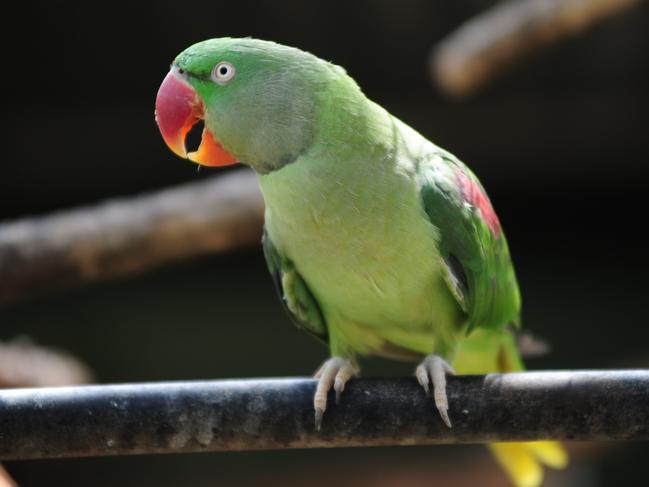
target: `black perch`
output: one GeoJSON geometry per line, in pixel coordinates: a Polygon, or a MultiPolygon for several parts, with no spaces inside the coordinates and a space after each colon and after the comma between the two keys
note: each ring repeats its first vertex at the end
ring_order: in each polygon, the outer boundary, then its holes
{"type": "Polygon", "coordinates": [[[553,439],[564,440],[649,440],[649,370],[622,370],[617,371],[587,371],[535,372],[449,377],[448,384],[452,429],[447,428],[442,422],[431,398],[427,397],[414,379],[357,379],[350,382],[339,405],[335,405],[332,394],[321,432],[315,432],[312,401],[316,381],[307,378],[181,382],[6,390],[0,391],[0,460],[207,451],[485,442],[553,439]]]}

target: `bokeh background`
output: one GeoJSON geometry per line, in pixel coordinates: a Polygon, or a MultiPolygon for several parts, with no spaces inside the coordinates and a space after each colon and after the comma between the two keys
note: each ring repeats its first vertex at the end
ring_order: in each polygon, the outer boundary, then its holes
{"type": "MultiPolygon", "coordinates": [[[[648,279],[646,227],[649,172],[649,9],[646,3],[525,60],[471,98],[456,102],[445,97],[428,78],[427,65],[430,47],[463,22],[496,2],[484,0],[449,2],[430,0],[337,2],[333,1],[252,1],[222,2],[198,0],[182,2],[24,2],[9,20],[21,29],[3,44],[5,139],[0,175],[0,221],[47,213],[120,195],[130,195],[219,174],[176,159],[163,144],[152,117],[155,93],[174,55],[192,43],[212,36],[253,36],[296,46],[344,66],[371,98],[470,165],[486,186],[508,235],[524,298],[524,325],[552,343],[552,354],[529,362],[530,368],[596,368],[649,366],[648,279]]],[[[187,261],[128,278],[59,291],[0,308],[0,340],[24,334],[41,343],[69,350],[91,366],[100,382],[309,375],[327,355],[326,349],[290,324],[277,301],[259,246],[227,254],[187,261]]],[[[474,485],[509,485],[481,447],[453,446],[180,455],[8,463],[6,467],[22,486],[307,485],[474,485]]],[[[616,486],[622,479],[629,485],[641,485],[649,476],[647,444],[609,444],[596,446],[576,445],[576,459],[569,473],[551,478],[552,485],[616,486]]],[[[413,366],[383,361],[369,361],[363,364],[366,375],[409,375],[413,366]]]]}

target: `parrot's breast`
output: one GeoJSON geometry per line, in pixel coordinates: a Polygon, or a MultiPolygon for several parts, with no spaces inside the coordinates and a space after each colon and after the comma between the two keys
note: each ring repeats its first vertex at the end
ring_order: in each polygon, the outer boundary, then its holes
{"type": "Polygon", "coordinates": [[[422,354],[431,352],[436,333],[457,326],[461,314],[441,275],[437,230],[428,220],[422,207],[418,190],[413,176],[414,166],[406,157],[398,160],[388,156],[369,157],[361,151],[342,161],[319,159],[298,161],[270,174],[259,177],[266,204],[266,229],[275,246],[292,261],[316,298],[325,316],[330,334],[358,353],[391,355],[387,351],[392,345],[422,354]]]}

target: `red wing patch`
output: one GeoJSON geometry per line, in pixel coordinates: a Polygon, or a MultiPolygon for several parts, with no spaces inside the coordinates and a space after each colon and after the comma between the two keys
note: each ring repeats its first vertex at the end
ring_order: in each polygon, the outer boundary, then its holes
{"type": "Polygon", "coordinates": [[[457,171],[458,182],[462,195],[463,199],[471,205],[479,210],[482,218],[485,222],[494,236],[499,239],[501,232],[501,228],[499,220],[493,208],[489,199],[480,186],[476,182],[461,171],[457,171]]]}

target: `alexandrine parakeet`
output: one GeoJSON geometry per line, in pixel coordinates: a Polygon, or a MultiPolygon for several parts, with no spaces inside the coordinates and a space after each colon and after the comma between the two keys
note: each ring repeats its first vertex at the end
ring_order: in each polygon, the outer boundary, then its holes
{"type": "MultiPolygon", "coordinates": [[[[287,311],[297,325],[327,343],[332,356],[317,371],[318,384],[314,399],[316,425],[320,427],[330,388],[340,397],[348,380],[359,372],[356,357],[374,355],[421,362],[414,373],[425,391],[431,391],[442,420],[451,428],[446,391],[446,374],[520,370],[522,366],[511,329],[519,325],[520,302],[519,291],[505,236],[490,202],[478,179],[462,162],[365,97],[353,79],[341,68],[300,50],[261,40],[222,38],[196,43],[177,56],[157,95],[156,118],[165,142],[175,153],[203,165],[218,166],[241,162],[256,170],[266,206],[263,245],[268,267],[287,311]],[[186,133],[200,120],[205,120],[202,140],[197,152],[186,153],[186,133]]],[[[543,442],[491,445],[496,456],[518,486],[537,486],[542,480],[541,462],[559,468],[567,459],[558,443],[543,442]]]]}

